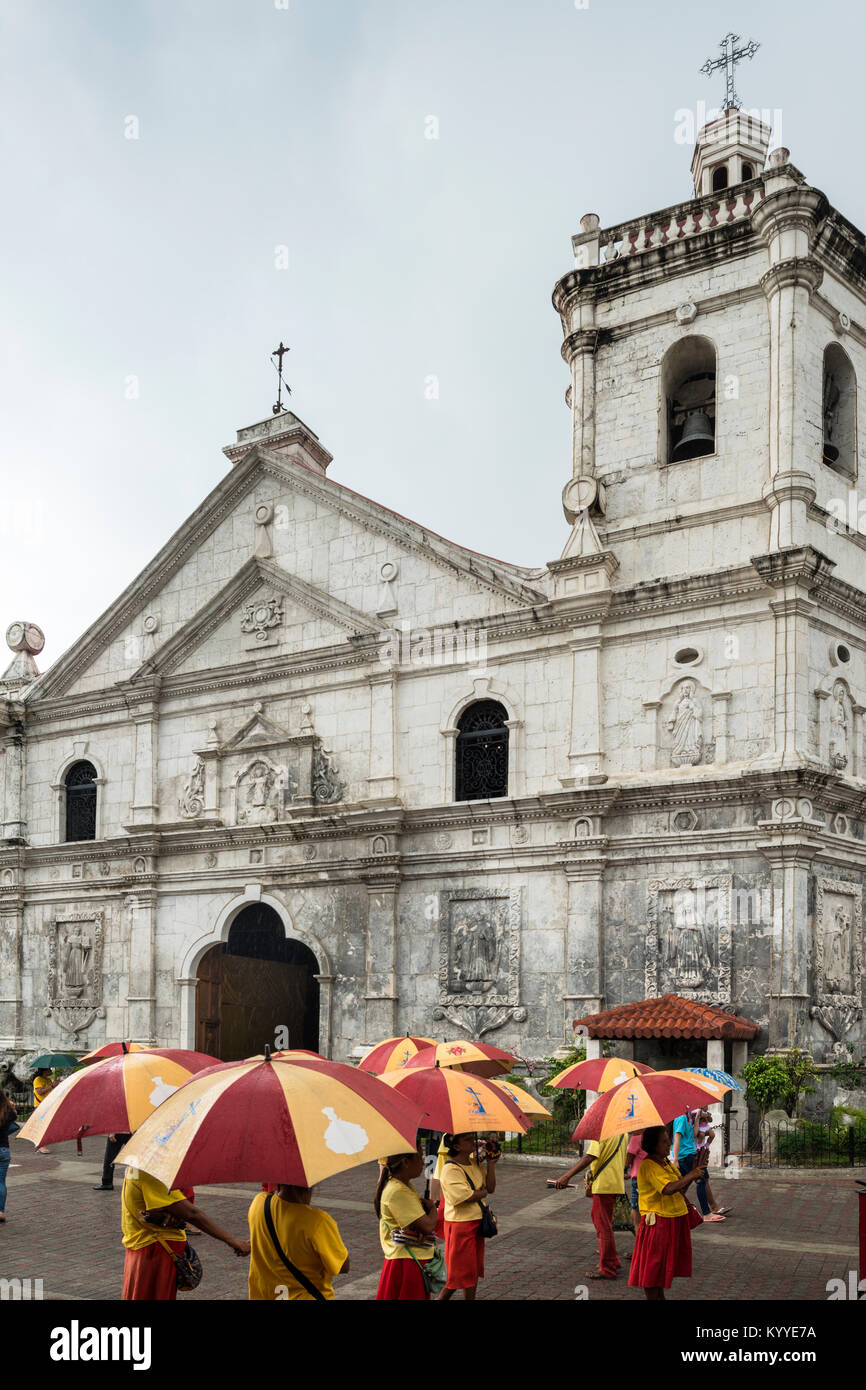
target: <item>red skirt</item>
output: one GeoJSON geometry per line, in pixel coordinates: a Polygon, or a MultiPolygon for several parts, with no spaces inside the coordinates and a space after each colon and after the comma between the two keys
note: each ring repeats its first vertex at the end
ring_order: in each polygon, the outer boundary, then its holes
{"type": "Polygon", "coordinates": [[[688,1213],[675,1217],[656,1216],[655,1224],[648,1227],[644,1216],[641,1217],[633,1251],[628,1282],[630,1286],[646,1288],[669,1288],[674,1277],[690,1277],[692,1272],[692,1255],[688,1213]]]}
{"type": "Polygon", "coordinates": [[[454,1222],[445,1220],[445,1257],[447,1273],[447,1288],[452,1289],[473,1288],[484,1275],[484,1240],[480,1233],[481,1221],[454,1222]]]}
{"type": "Polygon", "coordinates": [[[429,1299],[429,1295],[420,1269],[412,1258],[398,1257],[384,1260],[376,1296],[376,1301],[420,1301],[429,1299]]]}
{"type": "MultiPolygon", "coordinates": [[[[144,1301],[171,1301],[177,1298],[177,1274],[174,1262],[163,1245],[156,1241],[138,1250],[125,1249],[124,1273],[121,1300],[144,1301]]],[[[169,1245],[178,1255],[184,1251],[186,1242],[170,1241],[169,1245]]]]}

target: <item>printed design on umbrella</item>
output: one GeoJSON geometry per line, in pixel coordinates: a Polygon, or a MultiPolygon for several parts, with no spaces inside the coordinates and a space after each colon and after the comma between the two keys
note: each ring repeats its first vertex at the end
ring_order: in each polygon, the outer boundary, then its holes
{"type": "Polygon", "coordinates": [[[402,1068],[407,1066],[411,1056],[414,1055],[408,1048],[404,1050],[403,1056],[403,1060],[400,1065],[402,1068]]]}
{"type": "Polygon", "coordinates": [[[155,1141],[161,1145],[165,1145],[187,1120],[193,1118],[198,1107],[203,1104],[203,1098],[199,1097],[192,1100],[176,1121],[165,1132],[155,1136],[155,1141]]]}
{"type": "Polygon", "coordinates": [[[337,1154],[353,1155],[361,1152],[369,1143],[368,1135],[362,1126],[350,1121],[340,1119],[334,1109],[326,1106],[322,1108],[321,1113],[328,1117],[330,1122],[324,1133],[324,1142],[331,1151],[337,1154]]]}
{"type": "Polygon", "coordinates": [[[472,1097],[473,1103],[470,1112],[473,1115],[483,1115],[487,1113],[483,1104],[482,1099],[478,1091],[470,1086],[466,1086],[465,1091],[472,1097]]]}
{"type": "Polygon", "coordinates": [[[448,1055],[461,1056],[468,1050],[465,1047],[457,1045],[452,1045],[447,1048],[448,1055]]]}
{"type": "Polygon", "coordinates": [[[158,1106],[172,1094],[179,1089],[178,1086],[164,1082],[161,1076],[157,1075],[153,1077],[154,1086],[148,1098],[150,1104],[155,1108],[158,1106]]]}
{"type": "Polygon", "coordinates": [[[630,1079],[628,1073],[623,1070],[616,1074],[613,1079],[612,1085],[618,1085],[630,1079]]]}
{"type": "Polygon", "coordinates": [[[636,1095],[632,1091],[627,1098],[631,1102],[630,1107],[626,1112],[626,1118],[632,1118],[635,1114],[635,1107],[637,1099],[636,1095]]]}

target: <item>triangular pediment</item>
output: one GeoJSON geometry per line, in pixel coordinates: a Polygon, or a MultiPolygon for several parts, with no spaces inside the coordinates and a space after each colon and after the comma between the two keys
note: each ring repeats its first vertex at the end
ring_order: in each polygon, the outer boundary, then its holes
{"type": "Polygon", "coordinates": [[[334,646],[352,639],[377,636],[378,624],[319,588],[287,573],[273,562],[253,557],[188,623],[153,654],[132,676],[132,680],[260,659],[277,653],[287,632],[303,633],[305,647],[334,646]]]}
{"type": "Polygon", "coordinates": [[[300,463],[254,445],[118,599],[28,691],[26,699],[33,703],[114,688],[149,673],[182,673],[209,625],[212,631],[242,603],[262,599],[270,592],[282,595],[304,643],[314,650],[380,631],[382,617],[393,611],[382,602],[382,573],[400,569],[404,593],[435,594],[439,613],[400,611],[421,627],[463,617],[530,609],[546,597],[535,585],[537,573],[479,555],[444,539],[300,463]],[[305,611],[319,620],[320,629],[300,632],[305,611]],[[305,546],[305,566],[297,559],[305,546]],[[305,579],[288,573],[296,567],[305,579]],[[324,577],[330,593],[319,587],[324,577]],[[273,519],[261,525],[262,513],[273,519]]]}
{"type": "MultiPolygon", "coordinates": [[[[283,728],[264,714],[262,704],[255,706],[253,714],[234,735],[219,747],[220,756],[235,752],[253,751],[268,747],[281,747],[298,739],[287,729],[283,728]]],[[[311,728],[308,736],[315,737],[311,728]]]]}

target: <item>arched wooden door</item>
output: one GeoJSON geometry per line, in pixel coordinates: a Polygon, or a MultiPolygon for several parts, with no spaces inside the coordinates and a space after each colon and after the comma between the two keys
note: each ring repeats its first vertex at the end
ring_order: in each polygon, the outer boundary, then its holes
{"type": "Polygon", "coordinates": [[[196,1048],[227,1061],[262,1053],[265,1045],[318,1050],[319,1008],[318,962],[312,952],[300,941],[286,938],[280,917],[272,908],[262,904],[252,904],[241,911],[231,925],[228,942],[212,947],[203,957],[198,970],[196,998],[196,1048]]]}

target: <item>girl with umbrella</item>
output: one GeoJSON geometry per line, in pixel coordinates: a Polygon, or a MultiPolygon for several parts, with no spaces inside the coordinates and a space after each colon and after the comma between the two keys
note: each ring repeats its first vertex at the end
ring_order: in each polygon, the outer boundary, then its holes
{"type": "Polygon", "coordinates": [[[705,1166],[693,1167],[684,1177],[670,1160],[671,1139],[666,1127],[656,1126],[643,1130],[643,1148],[646,1153],[637,1174],[640,1217],[628,1282],[631,1287],[643,1287],[647,1299],[654,1301],[662,1300],[674,1277],[691,1277],[692,1263],[690,1228],[701,1223],[701,1217],[682,1195],[689,1186],[704,1179],[707,1171],[705,1166]]]}
{"type": "Polygon", "coordinates": [[[376,1297],[377,1301],[423,1301],[429,1298],[421,1267],[432,1259],[436,1252],[433,1234],[437,1220],[435,1203],[430,1199],[420,1197],[411,1182],[424,1172],[424,1157],[420,1149],[414,1152],[394,1155],[380,1161],[380,1175],[373,1205],[380,1220],[380,1240],[385,1257],[376,1297]]]}
{"type": "Polygon", "coordinates": [[[480,1167],[480,1158],[476,1158],[476,1133],[462,1133],[443,1137],[449,1156],[443,1167],[440,1180],[444,1203],[445,1233],[445,1254],[448,1283],[438,1296],[440,1301],[450,1300],[456,1291],[462,1289],[466,1300],[475,1300],[479,1278],[484,1278],[484,1238],[481,1230],[484,1199],[496,1189],[495,1164],[500,1155],[497,1144],[483,1141],[486,1172],[480,1167]]]}

